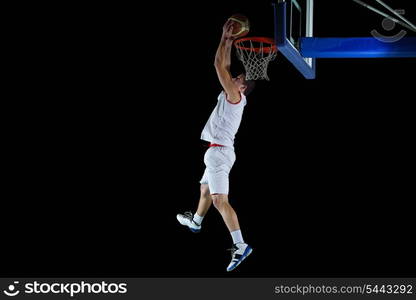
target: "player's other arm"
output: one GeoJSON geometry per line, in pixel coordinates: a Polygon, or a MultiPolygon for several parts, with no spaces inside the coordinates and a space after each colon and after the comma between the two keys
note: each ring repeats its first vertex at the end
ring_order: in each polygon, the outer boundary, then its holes
{"type": "Polygon", "coordinates": [[[241,95],[238,87],[234,84],[230,70],[231,62],[231,52],[232,46],[234,39],[232,35],[233,28],[231,20],[227,20],[223,27],[223,32],[220,43],[217,50],[214,63],[217,74],[220,82],[224,90],[227,95],[227,99],[232,103],[239,103],[241,95]]]}

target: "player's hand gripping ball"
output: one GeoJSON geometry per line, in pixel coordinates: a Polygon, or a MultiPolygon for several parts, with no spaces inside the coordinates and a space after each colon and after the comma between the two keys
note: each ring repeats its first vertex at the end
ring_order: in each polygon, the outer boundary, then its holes
{"type": "Polygon", "coordinates": [[[250,29],[250,24],[248,19],[246,16],[239,14],[234,14],[228,19],[232,21],[233,30],[232,35],[232,37],[237,38],[247,35],[250,29]]]}

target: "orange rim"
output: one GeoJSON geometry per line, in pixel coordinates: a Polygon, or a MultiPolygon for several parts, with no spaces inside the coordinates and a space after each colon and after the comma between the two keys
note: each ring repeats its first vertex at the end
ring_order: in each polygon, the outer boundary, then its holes
{"type": "Polygon", "coordinates": [[[264,53],[268,53],[277,51],[277,46],[276,46],[274,41],[272,38],[264,37],[245,37],[239,39],[234,42],[235,47],[236,47],[243,50],[252,51],[257,53],[261,53],[261,48],[251,47],[246,47],[242,45],[242,42],[248,41],[259,42],[265,43],[271,45],[269,46],[263,46],[262,50],[263,50],[264,53]]]}

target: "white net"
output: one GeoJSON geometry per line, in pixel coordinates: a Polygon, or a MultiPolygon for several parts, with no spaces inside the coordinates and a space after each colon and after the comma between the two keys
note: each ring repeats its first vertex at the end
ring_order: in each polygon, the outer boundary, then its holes
{"type": "Polygon", "coordinates": [[[265,43],[261,41],[252,40],[248,40],[244,39],[243,41],[237,41],[236,47],[237,51],[237,55],[240,60],[243,64],[246,72],[246,80],[269,80],[267,73],[267,69],[270,62],[276,58],[277,54],[276,48],[269,43],[265,43]]]}

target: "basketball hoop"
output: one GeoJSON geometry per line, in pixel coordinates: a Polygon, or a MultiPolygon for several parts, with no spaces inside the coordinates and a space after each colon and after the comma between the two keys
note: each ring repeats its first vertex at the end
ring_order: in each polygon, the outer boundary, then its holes
{"type": "Polygon", "coordinates": [[[259,80],[264,79],[269,80],[267,73],[267,69],[269,62],[275,59],[277,55],[277,48],[273,39],[264,37],[246,37],[238,39],[234,43],[237,50],[237,56],[242,62],[244,66],[246,73],[246,80],[259,80]]]}

